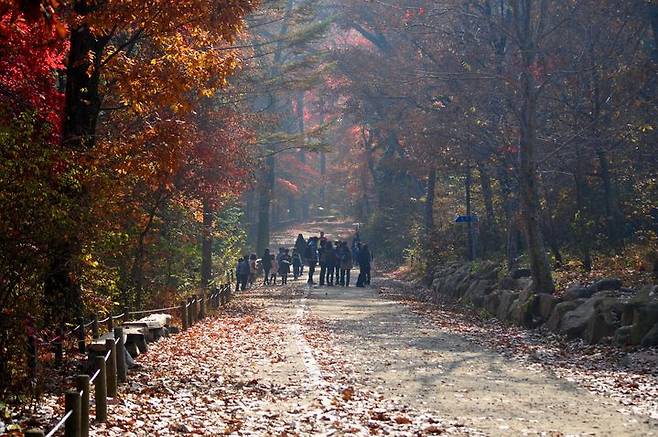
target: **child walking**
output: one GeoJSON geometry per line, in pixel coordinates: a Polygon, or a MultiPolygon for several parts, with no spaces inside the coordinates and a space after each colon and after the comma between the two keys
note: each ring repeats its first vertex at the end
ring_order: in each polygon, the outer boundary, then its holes
{"type": "Polygon", "coordinates": [[[279,267],[279,274],[281,277],[281,281],[282,285],[287,284],[287,278],[290,271],[291,258],[289,254],[289,249],[285,249],[281,255],[280,255],[278,263],[279,267]]]}

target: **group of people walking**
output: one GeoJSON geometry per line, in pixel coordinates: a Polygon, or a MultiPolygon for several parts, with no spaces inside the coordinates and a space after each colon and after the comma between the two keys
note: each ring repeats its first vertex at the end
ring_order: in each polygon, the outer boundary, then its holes
{"type": "Polygon", "coordinates": [[[347,241],[330,241],[322,231],[318,236],[311,236],[306,240],[301,233],[297,237],[292,252],[287,248],[279,248],[277,255],[271,253],[269,248],[265,250],[261,258],[257,258],[256,254],[246,255],[239,260],[236,268],[237,284],[238,289],[245,290],[248,284],[253,285],[258,275],[262,270],[263,278],[263,285],[277,285],[277,274],[281,284],[286,284],[292,268],[293,279],[298,280],[304,273],[304,266],[308,267],[308,285],[315,285],[315,273],[319,265],[319,286],[350,286],[351,280],[351,271],[355,266],[359,266],[359,275],[356,282],[356,287],[363,287],[370,284],[370,279],[372,255],[367,244],[362,244],[358,231],[355,235],[350,246],[347,241]]]}
{"type": "Polygon", "coordinates": [[[370,275],[372,256],[367,244],[362,244],[358,232],[353,239],[351,249],[347,241],[337,241],[333,242],[326,238],[324,232],[320,232],[320,237],[312,236],[306,242],[302,234],[298,235],[295,247],[304,247],[304,263],[309,267],[307,284],[315,285],[314,275],[318,264],[320,268],[319,281],[319,286],[344,286],[349,287],[351,279],[351,270],[358,264],[360,272],[355,286],[362,287],[370,284],[370,275]]]}

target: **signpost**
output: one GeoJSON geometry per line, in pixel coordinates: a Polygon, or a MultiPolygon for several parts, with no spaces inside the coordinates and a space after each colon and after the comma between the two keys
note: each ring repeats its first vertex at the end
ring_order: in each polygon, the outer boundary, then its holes
{"type": "Polygon", "coordinates": [[[455,219],[455,223],[471,223],[478,222],[478,217],[475,215],[457,215],[455,219]]]}
{"type": "Polygon", "coordinates": [[[470,262],[475,258],[476,254],[476,233],[473,227],[473,223],[478,223],[478,216],[473,214],[468,214],[466,215],[457,215],[455,219],[455,223],[464,223],[468,225],[468,256],[470,262]]]}

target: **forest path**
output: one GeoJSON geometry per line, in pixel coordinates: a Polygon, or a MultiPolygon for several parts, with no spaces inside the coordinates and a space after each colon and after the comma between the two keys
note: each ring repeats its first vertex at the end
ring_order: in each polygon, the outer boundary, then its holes
{"type": "MultiPolygon", "coordinates": [[[[436,307],[432,308],[433,317],[426,317],[408,306],[380,296],[380,286],[392,287],[390,282],[376,277],[372,288],[308,287],[301,280],[296,286],[305,296],[297,303],[305,308],[306,329],[320,335],[321,341],[309,341],[317,350],[341,362],[341,366],[356,390],[374,391],[383,398],[460,423],[491,435],[511,435],[551,433],[573,435],[658,435],[658,424],[645,416],[627,414],[627,410],[615,399],[594,394],[566,379],[557,377],[539,365],[529,365],[486,348],[452,329],[446,329],[434,320],[454,320],[455,324],[469,324],[467,319],[454,319],[460,315],[436,307]]],[[[297,226],[305,236],[324,230],[330,239],[347,237],[353,228],[351,221],[336,221],[297,226]]],[[[292,241],[298,230],[290,229],[276,235],[275,241],[283,243],[292,241]]]]}
{"type": "Polygon", "coordinates": [[[375,388],[387,398],[395,399],[411,407],[429,411],[448,419],[455,419],[490,435],[535,435],[545,433],[549,435],[635,435],[639,436],[658,435],[658,429],[643,418],[619,413],[620,404],[615,400],[594,395],[571,382],[557,378],[538,368],[533,369],[495,352],[485,350],[464,337],[444,330],[434,325],[431,320],[408,309],[405,305],[378,297],[376,280],[372,289],[330,287],[310,289],[306,299],[311,317],[330,334],[336,352],[349,364],[356,386],[375,388]]]}

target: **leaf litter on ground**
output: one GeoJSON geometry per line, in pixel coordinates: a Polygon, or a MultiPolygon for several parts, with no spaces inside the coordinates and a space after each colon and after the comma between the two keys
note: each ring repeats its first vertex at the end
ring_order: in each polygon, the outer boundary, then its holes
{"type": "Polygon", "coordinates": [[[438,296],[429,289],[409,282],[388,277],[377,282],[379,297],[404,303],[414,312],[425,317],[443,330],[461,335],[474,343],[521,363],[531,369],[550,372],[558,377],[575,383],[591,392],[617,400],[619,404],[618,412],[632,414],[658,419],[658,348],[635,348],[627,349],[605,344],[590,345],[581,340],[570,340],[563,336],[544,329],[531,330],[516,326],[508,325],[443,296],[438,296]]]}

